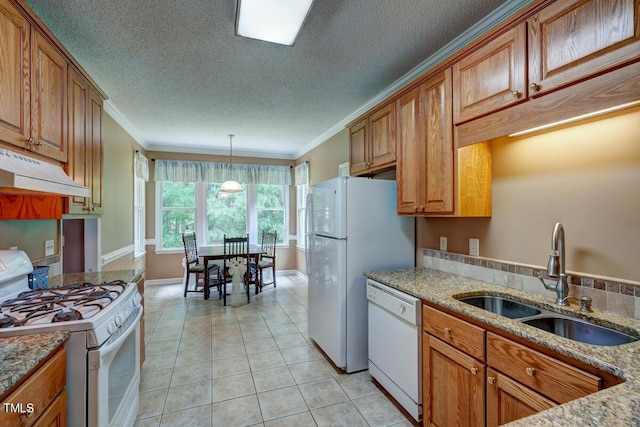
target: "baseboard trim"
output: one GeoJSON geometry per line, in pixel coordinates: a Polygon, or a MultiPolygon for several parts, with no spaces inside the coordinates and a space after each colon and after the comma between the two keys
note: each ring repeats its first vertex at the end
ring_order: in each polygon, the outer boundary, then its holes
{"type": "Polygon", "coordinates": [[[145,280],[145,286],[166,285],[174,284],[178,284],[182,283],[183,279],[184,278],[169,278],[165,279],[161,279],[145,280]]]}

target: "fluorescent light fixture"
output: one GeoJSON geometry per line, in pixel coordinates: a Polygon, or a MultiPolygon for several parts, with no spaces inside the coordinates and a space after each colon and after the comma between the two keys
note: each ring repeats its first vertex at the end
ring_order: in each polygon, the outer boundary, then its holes
{"type": "Polygon", "coordinates": [[[239,36],[261,40],[292,47],[300,31],[313,4],[314,0],[237,0],[235,34],[239,36]]]}
{"type": "Polygon", "coordinates": [[[589,118],[608,113],[613,112],[634,106],[640,105],[640,100],[635,101],[608,108],[585,114],[562,120],[548,124],[517,132],[507,135],[511,137],[519,136],[531,133],[574,122],[589,118]]]}

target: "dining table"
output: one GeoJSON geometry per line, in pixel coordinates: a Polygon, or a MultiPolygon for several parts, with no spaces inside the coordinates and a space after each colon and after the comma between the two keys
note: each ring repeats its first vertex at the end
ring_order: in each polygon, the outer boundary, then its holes
{"type": "MultiPolygon", "coordinates": [[[[198,249],[198,255],[202,260],[204,265],[207,265],[211,261],[220,260],[224,259],[225,253],[224,246],[204,246],[199,248],[198,249]]],[[[248,256],[257,264],[261,254],[265,253],[260,245],[250,244],[248,248],[248,256]]],[[[205,300],[209,299],[210,293],[209,275],[205,273],[204,282],[204,298],[205,300]]],[[[254,283],[256,289],[257,294],[259,285],[256,280],[254,283]]],[[[226,288],[224,292],[226,293],[226,288]]]]}

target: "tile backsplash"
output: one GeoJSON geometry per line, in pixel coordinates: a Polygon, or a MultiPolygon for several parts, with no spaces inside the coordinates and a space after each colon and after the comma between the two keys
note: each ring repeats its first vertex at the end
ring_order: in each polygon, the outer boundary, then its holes
{"type": "MultiPolygon", "coordinates": [[[[546,278],[546,268],[492,259],[445,252],[432,249],[423,249],[423,267],[447,272],[523,291],[532,294],[554,297],[556,294],[544,288],[537,277],[540,272],[546,278]]],[[[624,316],[640,319],[640,283],[630,281],[591,275],[569,271],[570,295],[575,296],[585,295],[592,298],[594,308],[624,316]]],[[[547,283],[552,283],[552,279],[547,279],[547,283]]]]}

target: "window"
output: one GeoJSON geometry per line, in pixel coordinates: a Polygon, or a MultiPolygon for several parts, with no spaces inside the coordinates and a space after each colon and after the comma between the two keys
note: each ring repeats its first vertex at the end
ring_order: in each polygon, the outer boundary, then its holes
{"type": "Polygon", "coordinates": [[[136,150],[134,154],[134,199],[133,203],[134,209],[134,258],[141,256],[145,253],[146,249],[145,240],[145,188],[149,174],[148,159],[140,152],[136,150]]]}
{"type": "Polygon", "coordinates": [[[277,230],[279,244],[286,244],[288,224],[287,212],[288,200],[288,186],[253,184],[244,185],[241,193],[229,194],[219,193],[220,183],[190,183],[163,181],[157,183],[158,216],[161,227],[160,233],[161,237],[157,250],[170,250],[183,249],[181,234],[188,230],[195,230],[198,242],[204,245],[221,245],[225,235],[237,237],[249,234],[250,242],[259,244],[263,230],[277,230]]]}
{"type": "Polygon", "coordinates": [[[145,253],[145,179],[136,177],[134,179],[134,257],[138,257],[145,253]]]}
{"type": "Polygon", "coordinates": [[[306,238],[305,234],[306,228],[306,197],[308,189],[308,185],[306,184],[296,185],[297,215],[297,246],[302,249],[306,249],[306,238]]]}

